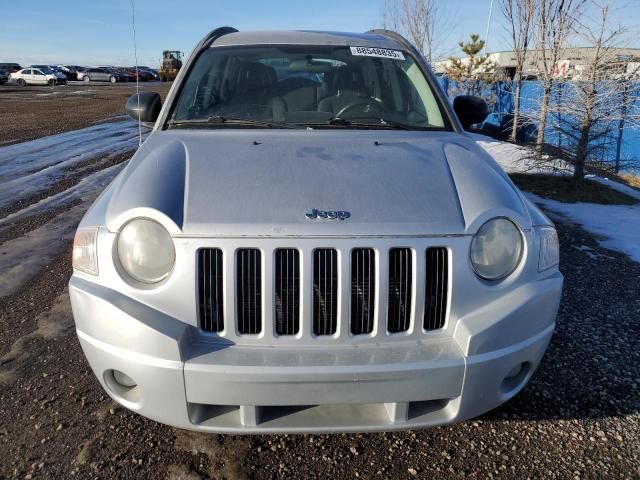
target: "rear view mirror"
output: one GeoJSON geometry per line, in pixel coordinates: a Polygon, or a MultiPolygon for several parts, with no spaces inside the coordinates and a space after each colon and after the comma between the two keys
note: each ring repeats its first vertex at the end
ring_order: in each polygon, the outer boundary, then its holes
{"type": "Polygon", "coordinates": [[[476,96],[469,96],[465,95],[456,97],[453,102],[453,107],[462,125],[465,130],[475,124],[483,122],[487,118],[490,113],[489,106],[485,100],[476,96]]]}
{"type": "Polygon", "coordinates": [[[161,98],[159,94],[154,92],[141,92],[141,93],[130,96],[127,100],[125,107],[126,113],[135,120],[141,119],[140,120],[144,126],[152,129],[158,117],[161,109],[161,98]]]}

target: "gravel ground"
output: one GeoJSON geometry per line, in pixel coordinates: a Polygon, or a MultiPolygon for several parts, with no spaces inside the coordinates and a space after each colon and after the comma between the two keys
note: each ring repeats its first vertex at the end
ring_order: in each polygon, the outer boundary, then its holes
{"type": "MultiPolygon", "coordinates": [[[[85,127],[112,116],[124,114],[124,105],[128,97],[135,93],[135,83],[127,83],[114,85],[108,84],[69,85],[50,87],[33,86],[21,88],[14,85],[0,86],[0,146],[16,143],[85,127]]],[[[164,99],[171,84],[155,82],[144,82],[140,84],[140,91],[157,91],[164,99]]]]}
{"type": "MultiPolygon", "coordinates": [[[[601,248],[593,237],[577,226],[557,219],[562,251],[562,269],[566,280],[557,331],[536,375],[520,394],[502,407],[470,422],[426,430],[375,434],[250,436],[208,435],[172,429],[120,408],[103,392],[85,360],[74,332],[66,285],[70,273],[70,237],[49,250],[49,261],[14,293],[0,299],[0,478],[14,479],[41,478],[169,478],[173,479],[368,478],[627,478],[640,478],[640,266],[621,254],[601,248]]],[[[13,253],[7,246],[49,225],[64,224],[90,201],[88,197],[54,209],[23,214],[18,207],[11,210],[17,220],[0,230],[0,257],[13,253]]],[[[0,125],[7,118],[0,111],[0,125]]],[[[55,191],[69,187],[61,183],[55,191]]]]}

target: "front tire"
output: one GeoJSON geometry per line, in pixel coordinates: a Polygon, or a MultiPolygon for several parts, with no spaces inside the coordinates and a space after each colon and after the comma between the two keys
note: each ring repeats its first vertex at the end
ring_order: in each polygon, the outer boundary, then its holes
{"type": "Polygon", "coordinates": [[[51,79],[48,81],[48,85],[51,86],[55,86],[56,83],[55,80],[51,79]]]}
{"type": "Polygon", "coordinates": [[[110,82],[112,83],[116,83],[117,82],[117,78],[115,76],[111,76],[110,78],[110,82]]]}
{"type": "Polygon", "coordinates": [[[86,74],[83,78],[83,81],[88,83],[89,81],[90,83],[90,77],[87,75],[86,74]]]}
{"type": "Polygon", "coordinates": [[[25,87],[27,85],[25,80],[21,78],[17,80],[17,85],[21,87],[25,87]]]}

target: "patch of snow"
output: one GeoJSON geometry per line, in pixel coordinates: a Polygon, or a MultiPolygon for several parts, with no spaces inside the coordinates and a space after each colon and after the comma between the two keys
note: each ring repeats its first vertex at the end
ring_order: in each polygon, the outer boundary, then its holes
{"type": "Polygon", "coordinates": [[[43,191],[60,179],[78,164],[94,158],[113,156],[136,148],[138,144],[138,132],[137,123],[132,120],[102,123],[90,127],[4,147],[0,147],[0,183],[3,187],[0,191],[0,208],[43,191]]]}
{"type": "Polygon", "coordinates": [[[606,205],[586,203],[565,203],[554,200],[543,198],[531,193],[525,193],[530,200],[546,209],[561,215],[573,222],[579,224],[588,231],[599,237],[599,242],[603,247],[622,252],[627,254],[635,261],[640,262],[640,205],[606,205]]]}
{"type": "Polygon", "coordinates": [[[42,97],[68,96],[95,96],[97,92],[94,90],[77,90],[75,91],[55,91],[47,93],[39,93],[35,96],[42,97]]]}
{"type": "Polygon", "coordinates": [[[23,236],[8,241],[0,245],[0,297],[15,293],[30,279],[40,272],[54,258],[69,247],[77,226],[87,207],[83,205],[78,205],[67,212],[63,215],[56,217],[51,221],[28,233],[23,236]]]}
{"type": "Polygon", "coordinates": [[[510,173],[526,173],[567,174],[573,172],[571,165],[561,160],[550,161],[547,155],[545,159],[549,162],[540,162],[533,157],[531,148],[497,140],[481,134],[469,133],[473,140],[492,156],[505,172],[510,173]]]}
{"type": "Polygon", "coordinates": [[[124,162],[96,172],[82,179],[79,183],[68,189],[51,196],[47,197],[40,201],[0,219],[0,232],[9,229],[18,222],[34,215],[40,214],[57,207],[73,199],[78,198],[87,208],[109,184],[124,167],[127,164],[124,162]]]}

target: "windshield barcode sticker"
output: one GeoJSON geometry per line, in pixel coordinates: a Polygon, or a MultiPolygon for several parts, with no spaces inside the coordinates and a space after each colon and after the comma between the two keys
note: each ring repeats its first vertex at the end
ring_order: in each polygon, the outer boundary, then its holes
{"type": "Polygon", "coordinates": [[[399,60],[405,60],[404,54],[400,51],[381,48],[367,47],[350,47],[352,55],[356,56],[360,56],[377,57],[394,59],[399,60]]]}

